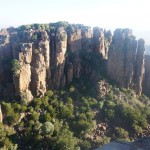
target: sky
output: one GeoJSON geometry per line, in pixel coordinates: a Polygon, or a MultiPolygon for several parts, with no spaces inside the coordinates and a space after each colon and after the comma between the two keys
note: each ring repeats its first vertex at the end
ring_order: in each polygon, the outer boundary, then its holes
{"type": "Polygon", "coordinates": [[[150,44],[150,1],[148,0],[0,0],[1,9],[0,10],[0,28],[5,28],[11,26],[16,27],[23,24],[42,23],[47,23],[61,21],[67,21],[70,23],[78,23],[88,25],[93,27],[98,26],[104,28],[113,30],[116,28],[132,28],[133,32],[138,38],[143,37],[146,41],[146,42],[150,44]]]}

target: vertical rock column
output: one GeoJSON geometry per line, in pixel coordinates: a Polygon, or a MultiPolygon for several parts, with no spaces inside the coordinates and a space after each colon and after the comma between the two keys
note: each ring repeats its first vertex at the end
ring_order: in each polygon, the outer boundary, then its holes
{"type": "Polygon", "coordinates": [[[32,65],[32,73],[31,86],[32,92],[35,97],[40,97],[44,96],[45,93],[47,89],[47,76],[49,68],[49,50],[50,52],[49,45],[49,38],[46,31],[42,31],[38,32],[38,34],[39,36],[36,43],[34,43],[33,50],[32,65]]]}
{"type": "Polygon", "coordinates": [[[5,99],[9,99],[13,97],[14,95],[14,91],[11,71],[12,52],[11,45],[11,31],[10,33],[9,29],[2,29],[0,32],[0,97],[5,99]]]}
{"type": "Polygon", "coordinates": [[[145,58],[145,71],[143,85],[143,93],[148,96],[150,97],[150,55],[146,55],[145,58]]]}
{"type": "Polygon", "coordinates": [[[107,68],[108,72],[108,76],[109,76],[111,80],[115,81],[120,87],[131,88],[135,90],[137,94],[141,94],[142,89],[142,85],[144,66],[144,50],[145,52],[144,44],[144,40],[141,39],[137,42],[132,34],[132,31],[129,29],[117,29],[114,33],[111,45],[110,46],[109,52],[108,55],[108,64],[107,68]]]}
{"type": "Polygon", "coordinates": [[[86,52],[91,52],[93,49],[93,32],[91,28],[87,27],[87,28],[82,29],[82,50],[86,52]]]}
{"type": "Polygon", "coordinates": [[[80,29],[76,27],[70,27],[68,31],[68,49],[69,53],[71,53],[70,61],[73,65],[73,75],[75,78],[79,78],[80,76],[81,67],[79,53],[82,49],[83,48],[82,45],[82,33],[81,29],[80,29]]]}
{"type": "Polygon", "coordinates": [[[53,70],[53,78],[52,76],[53,80],[54,88],[58,89],[60,86],[64,86],[64,85],[66,82],[66,78],[64,74],[64,69],[65,63],[66,59],[65,61],[65,56],[67,49],[67,34],[65,30],[63,29],[65,28],[59,28],[56,30],[55,41],[55,46],[56,50],[55,53],[56,51],[55,57],[56,55],[55,63],[54,67],[55,67],[53,70]]]}
{"type": "Polygon", "coordinates": [[[22,43],[24,44],[20,44],[20,51],[18,55],[18,61],[16,58],[14,63],[13,66],[14,70],[13,75],[13,81],[15,89],[15,94],[18,98],[18,96],[25,100],[29,101],[33,99],[33,97],[30,90],[31,74],[31,68],[30,64],[32,59],[32,43],[22,43]]]}
{"type": "Polygon", "coordinates": [[[135,66],[134,81],[135,82],[134,85],[135,87],[134,88],[137,94],[141,94],[142,92],[142,86],[144,71],[145,70],[144,65],[144,59],[145,47],[145,43],[144,39],[139,39],[138,42],[138,46],[136,55],[135,66]]]}
{"type": "Polygon", "coordinates": [[[96,27],[94,28],[93,29],[93,48],[94,52],[96,52],[100,54],[101,54],[101,55],[103,59],[107,59],[108,57],[108,52],[110,44],[112,40],[112,36],[111,31],[106,31],[101,28],[97,27],[96,27]]]}
{"type": "Polygon", "coordinates": [[[98,27],[94,27],[96,28],[93,28],[93,37],[94,51],[101,54],[103,56],[101,57],[105,59],[106,57],[107,59],[107,52],[105,50],[105,39],[104,30],[98,27]]]}
{"type": "MultiPolygon", "coordinates": [[[[112,40],[112,42],[109,49],[108,56],[108,67],[107,65],[108,69],[107,70],[109,78],[114,81],[121,87],[125,87],[124,78],[124,63],[125,59],[124,56],[125,58],[124,48],[125,36],[121,29],[116,29],[118,30],[115,30],[112,40]]],[[[133,51],[136,51],[136,47],[135,50],[133,51]]],[[[134,61],[134,58],[133,59],[134,61]]],[[[132,65],[133,67],[133,64],[132,65]]]]}
{"type": "Polygon", "coordinates": [[[77,52],[81,50],[82,50],[82,40],[81,29],[79,29],[75,27],[70,27],[68,30],[68,50],[73,53],[77,52]]]}

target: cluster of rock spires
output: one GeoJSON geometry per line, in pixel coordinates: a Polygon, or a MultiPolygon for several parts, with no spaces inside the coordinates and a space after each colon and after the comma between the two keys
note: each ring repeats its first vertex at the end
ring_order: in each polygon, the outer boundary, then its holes
{"type": "Polygon", "coordinates": [[[131,30],[127,29],[117,29],[112,36],[111,31],[106,31],[98,27],[93,28],[93,31],[90,27],[74,25],[70,25],[67,27],[51,27],[48,29],[36,29],[32,28],[28,29],[20,30],[20,28],[14,28],[2,29],[0,32],[0,94],[2,98],[9,99],[15,96],[22,99],[26,98],[29,102],[34,97],[42,97],[48,89],[58,89],[70,83],[75,78],[80,78],[82,70],[88,72],[87,70],[92,70],[92,67],[89,69],[89,66],[82,66],[80,55],[80,52],[90,53],[91,52],[101,55],[101,60],[105,60],[107,63],[107,67],[108,77],[115,82],[119,85],[117,86],[135,89],[138,95],[142,93],[142,86],[145,94],[148,94],[148,89],[150,88],[149,79],[150,68],[149,66],[150,60],[148,56],[146,56],[146,60],[144,65],[145,54],[144,56],[145,47],[143,38],[137,41],[133,35],[131,30]],[[14,66],[12,66],[12,62],[14,62],[14,66]]]}
{"type": "Polygon", "coordinates": [[[111,79],[117,82],[120,87],[131,88],[135,90],[137,94],[141,94],[142,90],[142,84],[144,72],[144,53],[145,49],[144,45],[145,43],[143,39],[139,39],[138,42],[132,34],[132,31],[128,29],[123,30],[119,29],[117,29],[114,33],[113,39],[110,46],[108,54],[108,74],[111,79]]]}

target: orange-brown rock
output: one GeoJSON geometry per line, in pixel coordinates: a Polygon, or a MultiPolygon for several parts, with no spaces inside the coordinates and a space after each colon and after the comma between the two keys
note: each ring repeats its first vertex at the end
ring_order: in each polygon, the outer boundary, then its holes
{"type": "Polygon", "coordinates": [[[80,28],[74,27],[70,27],[68,30],[68,50],[72,52],[72,53],[76,52],[80,50],[82,50],[82,33],[81,35],[82,32],[80,28]]]}
{"type": "MultiPolygon", "coordinates": [[[[6,99],[11,99],[15,96],[18,98],[24,98],[28,101],[32,100],[35,97],[42,97],[49,88],[58,89],[72,82],[73,78],[79,78],[82,76],[87,76],[90,80],[97,81],[100,79],[101,71],[104,75],[107,69],[109,78],[117,83],[120,87],[133,88],[139,95],[142,91],[142,81],[143,83],[143,88],[147,95],[149,88],[149,80],[148,76],[149,70],[146,58],[144,81],[143,81],[144,67],[144,55],[145,45],[143,38],[137,41],[133,35],[131,30],[127,29],[118,29],[114,32],[113,39],[111,32],[97,27],[92,30],[90,27],[79,25],[69,25],[68,27],[54,26],[48,29],[44,29],[36,27],[35,26],[30,28],[26,27],[12,28],[4,29],[0,31],[0,97],[6,99]],[[16,60],[20,68],[17,72],[17,76],[13,76],[11,61],[16,60]],[[97,68],[99,72],[95,72],[97,68]]],[[[101,96],[108,92],[105,85],[101,84],[97,87],[101,96]]]]}
{"type": "Polygon", "coordinates": [[[22,97],[23,96],[29,101],[33,99],[33,97],[30,90],[31,74],[31,68],[32,52],[32,43],[22,43],[24,44],[20,44],[20,51],[18,55],[19,55],[18,60],[19,66],[20,64],[20,70],[19,68],[18,72],[13,75],[13,81],[15,89],[15,95],[18,96],[22,97]]]}
{"type": "Polygon", "coordinates": [[[97,27],[96,26],[93,30],[93,41],[94,51],[100,54],[101,54],[102,58],[107,59],[108,51],[111,40],[111,33],[109,30],[108,32],[104,31],[104,29],[97,27]]]}
{"type": "Polygon", "coordinates": [[[42,31],[38,34],[40,35],[40,40],[36,43],[33,46],[33,53],[32,62],[31,67],[32,65],[31,72],[31,89],[34,96],[39,97],[44,96],[44,95],[47,90],[47,71],[49,68],[49,51],[50,53],[49,44],[49,38],[46,31],[42,31]]]}

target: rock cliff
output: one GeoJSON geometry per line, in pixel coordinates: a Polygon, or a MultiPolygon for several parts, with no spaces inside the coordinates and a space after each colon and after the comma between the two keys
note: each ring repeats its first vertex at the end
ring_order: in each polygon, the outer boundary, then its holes
{"type": "Polygon", "coordinates": [[[150,56],[148,55],[146,55],[145,58],[145,71],[143,83],[143,93],[148,96],[150,97],[150,82],[149,84],[150,78],[150,56]]]}
{"type": "Polygon", "coordinates": [[[145,49],[144,45],[144,41],[143,39],[139,39],[138,42],[132,34],[132,31],[128,29],[117,29],[114,33],[111,44],[109,49],[108,56],[108,76],[109,76],[111,80],[115,81],[118,85],[120,87],[131,88],[135,89],[135,90],[137,94],[141,94],[142,90],[142,85],[144,70],[144,53],[145,49]]]}
{"type": "Polygon", "coordinates": [[[146,60],[144,69],[144,54],[145,48],[143,39],[136,40],[130,29],[117,29],[112,36],[111,32],[97,27],[93,28],[93,30],[89,27],[81,25],[66,25],[68,26],[58,25],[47,26],[35,24],[30,26],[22,26],[18,28],[11,28],[0,30],[0,96],[5,99],[10,99],[15,96],[19,99],[31,101],[35,97],[42,97],[48,89],[58,89],[66,85],[71,83],[74,78],[80,78],[84,73],[84,78],[87,74],[91,80],[96,78],[95,68],[105,73],[106,68],[103,62],[107,63],[107,76],[121,87],[131,88],[135,90],[137,94],[141,94],[142,90],[142,82],[143,84],[144,93],[148,94],[149,72],[148,61],[146,60]],[[143,74],[145,69],[145,75],[143,74]]]}

